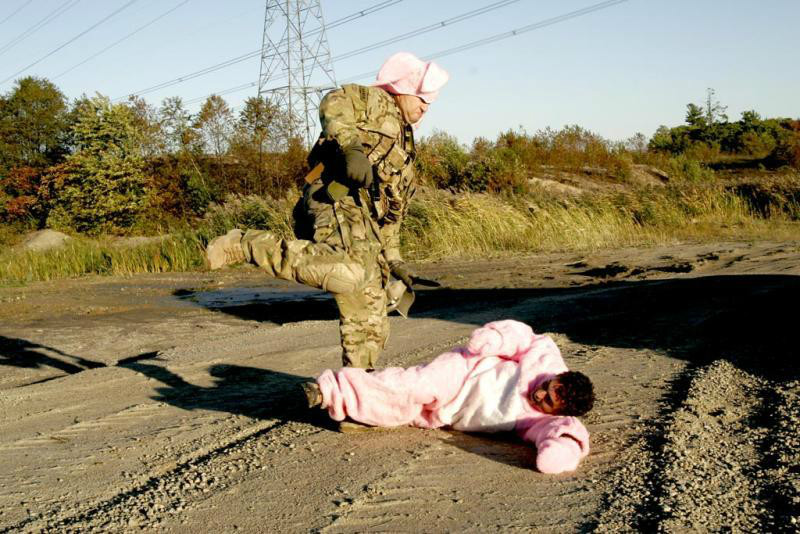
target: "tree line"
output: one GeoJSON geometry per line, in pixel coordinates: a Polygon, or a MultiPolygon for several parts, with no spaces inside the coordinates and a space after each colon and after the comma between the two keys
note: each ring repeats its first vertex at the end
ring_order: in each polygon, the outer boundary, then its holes
{"type": "MultiPolygon", "coordinates": [[[[299,138],[286,142],[287,118],[266,99],[249,98],[237,113],[219,96],[210,96],[196,114],[189,113],[180,97],[165,98],[157,108],[138,97],[118,104],[101,95],[70,100],[48,79],[28,77],[16,81],[10,92],[0,96],[0,222],[22,230],[47,227],[88,233],[147,233],[201,216],[213,205],[224,201],[230,195],[279,197],[300,185],[307,170],[307,151],[299,138]]],[[[741,120],[730,122],[710,89],[704,104],[687,104],[686,125],[659,128],[649,140],[641,133],[623,142],[611,142],[576,125],[557,130],[546,129],[530,134],[522,130],[502,132],[494,141],[478,137],[469,147],[442,131],[418,142],[418,169],[423,181],[432,187],[452,190],[487,191],[516,194],[526,192],[531,174],[544,166],[568,169],[602,168],[618,180],[625,180],[633,163],[663,164],[668,157],[679,156],[706,163],[728,156],[748,157],[773,166],[789,165],[800,169],[800,121],[780,118],[763,119],[754,111],[743,112],[741,120]]]]}
{"type": "Polygon", "coordinates": [[[654,134],[649,143],[650,150],[674,154],[685,154],[702,161],[713,161],[724,155],[742,156],[762,159],[765,165],[776,166],[787,165],[800,168],[800,120],[785,118],[774,118],[764,119],[754,110],[744,111],[738,121],[730,121],[726,113],[727,108],[716,99],[715,91],[709,88],[704,102],[700,104],[688,103],[685,124],[675,127],[661,126],[654,134]]]}
{"type": "Polygon", "coordinates": [[[102,95],[84,96],[70,103],[61,91],[47,79],[28,77],[18,80],[8,94],[0,96],[0,221],[24,227],[48,227],[88,233],[123,233],[152,221],[183,220],[202,214],[210,203],[221,201],[227,194],[254,195],[278,194],[297,184],[304,174],[306,151],[300,140],[285,141],[286,118],[265,99],[248,98],[236,114],[220,96],[210,96],[196,114],[190,114],[179,97],[167,98],[156,108],[139,97],[117,104],[102,95]]]}

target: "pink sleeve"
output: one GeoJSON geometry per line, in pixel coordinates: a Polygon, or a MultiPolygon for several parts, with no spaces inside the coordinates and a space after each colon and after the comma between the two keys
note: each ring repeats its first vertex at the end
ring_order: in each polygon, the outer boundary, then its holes
{"type": "Polygon", "coordinates": [[[575,417],[553,416],[546,416],[536,421],[521,432],[524,440],[534,443],[537,448],[536,466],[539,472],[553,474],[575,470],[580,462],[589,452],[589,433],[582,423],[575,417]]]}
{"type": "Polygon", "coordinates": [[[473,332],[467,345],[467,350],[472,354],[484,357],[497,356],[518,361],[520,355],[529,349],[532,343],[534,335],[530,326],[515,320],[504,320],[489,323],[473,332]]]}

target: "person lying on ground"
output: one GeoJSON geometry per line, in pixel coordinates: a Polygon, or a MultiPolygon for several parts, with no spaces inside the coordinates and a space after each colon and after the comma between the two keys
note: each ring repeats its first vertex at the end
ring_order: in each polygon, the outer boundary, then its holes
{"type": "Polygon", "coordinates": [[[516,430],[523,440],[533,443],[537,449],[536,467],[543,473],[557,473],[574,470],[589,451],[589,432],[577,418],[590,410],[594,402],[593,384],[584,374],[568,370],[557,346],[549,336],[535,334],[529,325],[513,320],[490,322],[473,332],[466,347],[457,347],[440,355],[429,363],[406,369],[396,367],[370,372],[364,369],[347,367],[337,370],[325,370],[315,381],[302,384],[311,407],[327,409],[331,418],[341,422],[348,419],[364,425],[380,427],[412,426],[422,428],[448,427],[462,431],[494,432],[516,430]]]}

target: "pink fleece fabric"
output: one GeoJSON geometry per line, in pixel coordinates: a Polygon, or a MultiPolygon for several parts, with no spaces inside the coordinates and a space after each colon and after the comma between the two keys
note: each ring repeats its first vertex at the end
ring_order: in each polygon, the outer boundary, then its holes
{"type": "Polygon", "coordinates": [[[323,398],[323,405],[333,419],[340,421],[347,417],[368,425],[389,427],[407,425],[423,428],[451,427],[458,430],[491,432],[514,430],[526,441],[533,443],[537,449],[536,467],[543,473],[557,473],[574,470],[589,451],[589,432],[576,417],[548,415],[535,409],[528,400],[528,393],[544,381],[568,370],[557,347],[549,336],[536,335],[528,325],[514,320],[504,320],[489,323],[473,332],[467,345],[442,354],[429,363],[409,368],[388,368],[371,373],[359,368],[343,368],[337,371],[326,370],[317,379],[323,398]]]}
{"type": "Polygon", "coordinates": [[[398,52],[386,60],[379,71],[374,85],[381,87],[392,94],[405,94],[417,96],[430,105],[438,96],[439,92],[449,79],[449,74],[437,64],[431,61],[426,62],[407,52],[398,52]]]}

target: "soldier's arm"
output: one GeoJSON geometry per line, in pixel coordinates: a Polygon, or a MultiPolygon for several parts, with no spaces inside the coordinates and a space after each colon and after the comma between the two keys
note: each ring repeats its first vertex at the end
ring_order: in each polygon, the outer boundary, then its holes
{"type": "Polygon", "coordinates": [[[346,87],[329,92],[322,100],[319,107],[320,120],[322,128],[322,135],[328,139],[336,141],[340,147],[344,148],[360,142],[356,126],[365,107],[357,90],[352,90],[346,87]]]}
{"type": "MultiPolygon", "coordinates": [[[[385,217],[381,229],[384,246],[384,255],[389,263],[400,262],[404,262],[400,250],[400,235],[401,225],[407,213],[410,203],[415,191],[413,184],[404,194],[403,202],[399,209],[392,209],[385,217]]],[[[416,180],[415,173],[415,168],[412,163],[404,169],[404,173],[411,173],[411,184],[416,180]]]]}

